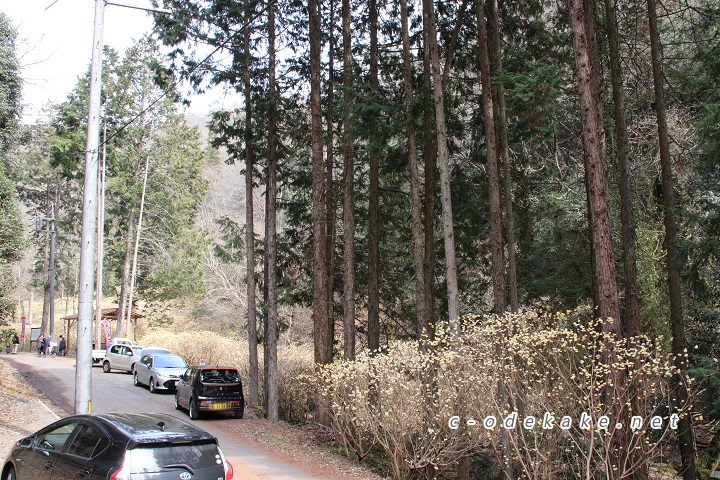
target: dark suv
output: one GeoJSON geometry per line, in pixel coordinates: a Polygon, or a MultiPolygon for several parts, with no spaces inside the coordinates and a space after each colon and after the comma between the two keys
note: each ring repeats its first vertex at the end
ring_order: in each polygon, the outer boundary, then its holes
{"type": "Polygon", "coordinates": [[[177,384],[175,398],[175,405],[177,409],[186,408],[189,412],[189,417],[193,420],[198,419],[201,412],[232,412],[236,418],[242,418],[244,410],[244,399],[242,389],[242,384],[238,370],[232,367],[191,366],[187,369],[177,384]]]}
{"type": "Polygon", "coordinates": [[[21,440],[15,445],[2,468],[1,480],[68,480],[81,478],[85,480],[137,480],[194,479],[231,480],[233,476],[232,466],[226,461],[215,437],[206,431],[167,414],[117,414],[80,415],[64,418],[21,440]]]}

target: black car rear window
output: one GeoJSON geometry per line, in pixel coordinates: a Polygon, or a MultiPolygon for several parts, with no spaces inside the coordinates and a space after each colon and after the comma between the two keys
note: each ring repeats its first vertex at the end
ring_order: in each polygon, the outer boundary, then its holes
{"type": "Polygon", "coordinates": [[[222,460],[216,443],[211,442],[203,443],[181,444],[145,444],[129,451],[131,474],[158,473],[170,470],[187,470],[188,466],[191,470],[200,470],[219,465],[222,466],[222,460]]]}
{"type": "Polygon", "coordinates": [[[206,369],[201,371],[201,382],[210,383],[239,383],[239,375],[237,370],[231,369],[206,369]]]}

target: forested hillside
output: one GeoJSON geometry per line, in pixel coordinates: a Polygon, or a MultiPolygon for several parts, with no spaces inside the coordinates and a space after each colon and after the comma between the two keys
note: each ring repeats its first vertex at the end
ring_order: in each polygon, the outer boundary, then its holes
{"type": "MultiPolygon", "coordinates": [[[[309,399],[317,421],[335,427],[345,449],[360,461],[380,451],[396,478],[431,478],[435,476],[518,478],[648,478],[660,474],[665,463],[686,480],[709,475],[720,463],[717,361],[720,323],[720,36],[720,6],[712,0],[636,1],[353,1],[155,0],[172,13],[155,16],[155,33],[126,52],[106,52],[103,92],[106,202],[102,264],[103,294],[120,302],[119,336],[129,331],[125,311],[140,301],[148,330],[174,327],[173,308],[181,307],[194,324],[241,341],[247,356],[247,398],[274,421],[289,393],[278,393],[278,340],[308,307],[312,317],[312,347],[319,370],[309,399]],[[635,434],[621,429],[596,437],[575,428],[537,439],[531,428],[479,441],[470,429],[447,427],[449,417],[511,413],[607,416],[617,421],[679,414],[677,427],[635,434]],[[211,112],[206,139],[182,117],[181,99],[212,86],[235,93],[238,109],[211,112]]],[[[20,202],[31,215],[57,215],[57,281],[69,295],[76,289],[88,81],[86,76],[63,104],[52,106],[50,122],[23,127],[0,118],[4,175],[15,182],[20,202]]],[[[33,284],[16,291],[48,295],[47,235],[31,235],[38,258],[33,284]]],[[[12,293],[10,275],[2,274],[3,318],[13,319],[13,306],[27,294],[12,293]]],[[[3,88],[0,117],[17,93],[0,70],[3,88]]],[[[11,55],[12,27],[5,21],[2,56],[11,55]]],[[[12,185],[0,179],[0,202],[13,198],[12,185]]],[[[4,269],[19,258],[0,249],[4,269]]]]}

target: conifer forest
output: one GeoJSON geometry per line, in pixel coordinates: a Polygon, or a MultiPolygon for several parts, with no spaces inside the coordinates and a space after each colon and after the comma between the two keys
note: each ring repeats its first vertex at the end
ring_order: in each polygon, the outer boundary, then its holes
{"type": "MultiPolygon", "coordinates": [[[[246,400],[270,420],[313,421],[331,429],[343,453],[391,478],[603,479],[708,478],[720,466],[720,3],[714,0],[266,0],[154,0],[153,32],[124,52],[105,49],[102,87],[103,249],[98,266],[103,296],[118,305],[117,336],[135,327],[137,335],[196,328],[230,340],[242,353],[246,400]],[[192,96],[221,87],[236,105],[192,120],[183,111],[192,96]],[[130,308],[147,316],[144,325],[130,326],[130,308]],[[289,360],[300,348],[306,361],[289,360]]],[[[0,14],[0,336],[19,321],[29,299],[49,298],[50,279],[64,298],[76,298],[90,73],[81,77],[64,102],[47,106],[47,116],[33,124],[21,123],[22,83],[12,20],[0,14]],[[56,219],[55,266],[49,266],[50,236],[26,225],[35,217],[56,219]]]]}

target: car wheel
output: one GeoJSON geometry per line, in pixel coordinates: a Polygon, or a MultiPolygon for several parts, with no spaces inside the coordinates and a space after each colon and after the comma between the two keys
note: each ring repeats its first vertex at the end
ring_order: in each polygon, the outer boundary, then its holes
{"type": "Polygon", "coordinates": [[[137,372],[134,372],[133,377],[133,384],[137,387],[141,386],[141,384],[138,379],[137,372]]]}
{"type": "Polygon", "coordinates": [[[196,407],[196,405],[194,399],[190,399],[189,410],[189,415],[190,419],[195,420],[199,419],[199,413],[196,407]]]}
{"type": "Polygon", "coordinates": [[[175,407],[177,410],[181,410],[182,408],[179,401],[179,397],[177,392],[176,391],[175,398],[175,407]]]}
{"type": "Polygon", "coordinates": [[[157,393],[155,386],[155,382],[153,378],[151,376],[148,383],[149,391],[152,393],[157,393]]]}
{"type": "Polygon", "coordinates": [[[237,419],[242,419],[243,417],[244,412],[243,409],[240,409],[234,412],[234,417],[237,419]]]}
{"type": "Polygon", "coordinates": [[[128,373],[134,373],[135,369],[135,364],[133,363],[130,368],[130,370],[128,370],[128,373]]]}
{"type": "Polygon", "coordinates": [[[106,373],[110,373],[111,371],[111,366],[108,360],[103,363],[103,372],[106,373]]]}
{"type": "Polygon", "coordinates": [[[9,466],[3,477],[3,480],[16,480],[17,478],[16,473],[13,466],[9,466]]]}

